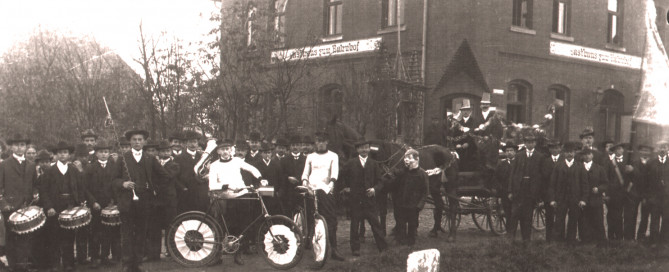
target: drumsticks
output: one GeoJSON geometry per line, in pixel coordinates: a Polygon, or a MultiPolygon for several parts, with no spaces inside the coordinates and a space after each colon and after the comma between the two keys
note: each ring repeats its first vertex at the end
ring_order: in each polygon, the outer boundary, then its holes
{"type": "MultiPolygon", "coordinates": [[[[117,142],[118,146],[120,146],[120,142],[116,128],[115,123],[114,123],[105,97],[103,95],[103,99],[107,113],[108,113],[107,118],[105,121],[105,125],[107,126],[111,126],[114,134],[114,138],[117,142]]],[[[130,178],[131,179],[129,171],[127,165],[125,161],[125,158],[123,158],[123,165],[124,171],[128,174],[128,178],[131,182],[130,178]]],[[[132,200],[134,201],[138,201],[139,199],[135,192],[134,187],[132,189],[133,196],[132,200]]],[[[120,155],[123,156],[123,154],[120,155]]]]}

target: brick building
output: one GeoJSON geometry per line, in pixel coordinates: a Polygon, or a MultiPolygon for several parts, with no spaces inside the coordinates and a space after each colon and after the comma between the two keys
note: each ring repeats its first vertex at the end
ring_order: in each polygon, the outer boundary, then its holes
{"type": "MultiPolygon", "coordinates": [[[[312,78],[306,106],[313,121],[337,115],[345,122],[359,122],[361,118],[350,117],[359,105],[346,98],[360,89],[373,92],[370,107],[387,107],[385,112],[370,114],[383,120],[368,122],[365,131],[370,137],[389,138],[404,138],[417,143],[423,129],[433,117],[442,118],[447,111],[458,111],[464,98],[471,99],[475,113],[483,92],[492,92],[493,106],[506,112],[508,119],[520,123],[532,124],[540,121],[555,100],[564,101],[564,107],[557,108],[552,135],[562,140],[575,139],[584,127],[591,126],[597,131],[597,140],[629,141],[632,124],[631,116],[637,100],[641,76],[641,58],[643,54],[645,34],[643,1],[621,0],[595,0],[587,1],[555,0],[551,1],[523,0],[276,0],[269,4],[278,14],[273,27],[285,34],[281,47],[272,53],[273,58],[296,58],[295,50],[308,48],[310,61],[323,64],[318,66],[323,72],[312,78]],[[304,41],[311,37],[317,37],[317,43],[305,47],[304,41]],[[375,103],[388,96],[394,96],[389,103],[375,103]]],[[[669,37],[667,15],[669,0],[656,0],[658,15],[658,28],[666,42],[669,37]]],[[[640,125],[645,134],[653,129],[640,125]]]]}

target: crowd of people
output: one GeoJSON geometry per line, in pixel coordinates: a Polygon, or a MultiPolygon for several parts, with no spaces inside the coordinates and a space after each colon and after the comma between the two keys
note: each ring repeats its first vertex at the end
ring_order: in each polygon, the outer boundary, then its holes
{"type": "MultiPolygon", "coordinates": [[[[415,245],[420,212],[431,192],[435,200],[435,213],[442,213],[441,184],[458,181],[440,179],[435,185],[429,178],[446,169],[421,169],[419,152],[410,148],[403,152],[403,164],[389,172],[382,170],[381,164],[370,157],[371,143],[361,139],[354,144],[357,154],[340,165],[340,157],[328,148],[328,135],[321,133],[311,136],[293,136],[288,139],[264,139],[255,131],[242,141],[220,140],[206,144],[202,135],[194,131],[178,132],[161,141],[151,141],[147,131],[135,128],[113,143],[103,141],[90,129],[81,134],[81,142],[74,146],[62,141],[47,149],[40,149],[31,144],[31,140],[18,134],[7,140],[8,154],[0,164],[0,208],[5,224],[0,227],[0,248],[6,256],[9,267],[15,271],[30,271],[38,269],[72,271],[76,265],[91,268],[121,263],[124,271],[140,271],[141,262],[160,260],[165,233],[176,215],[189,211],[204,211],[234,217],[234,222],[241,224],[254,212],[252,205],[216,205],[209,211],[212,191],[228,191],[231,198],[243,196],[248,185],[273,187],[276,196],[266,200],[270,214],[281,214],[291,217],[301,200],[295,186],[308,186],[319,199],[318,211],[327,221],[332,259],[345,261],[337,246],[337,217],[340,204],[347,206],[350,219],[350,248],[353,256],[360,256],[360,243],[364,236],[364,221],[368,222],[379,253],[387,249],[385,216],[389,193],[392,197],[395,222],[393,233],[398,244],[415,245]],[[46,217],[45,225],[28,234],[14,233],[10,216],[19,210],[33,205],[41,207],[46,217]],[[77,206],[85,206],[91,210],[91,223],[75,230],[62,227],[57,219],[60,214],[77,206]],[[116,209],[120,215],[120,226],[103,224],[102,211],[107,209],[116,209]],[[217,158],[207,167],[205,177],[198,172],[200,164],[212,155],[217,158]]],[[[580,142],[547,141],[548,155],[536,148],[537,138],[532,134],[523,135],[522,143],[506,142],[499,147],[503,155],[495,168],[490,190],[500,198],[509,238],[514,239],[519,224],[522,240],[531,240],[533,213],[538,206],[545,210],[546,240],[603,244],[607,240],[647,240],[659,244],[669,238],[669,227],[661,227],[660,221],[665,211],[669,211],[665,180],[669,181],[668,142],[660,141],[654,147],[646,144],[639,145],[632,160],[630,147],[622,143],[604,142],[598,150],[594,145],[594,131],[587,129],[580,134],[580,142]],[[608,211],[604,219],[604,205],[608,211]]],[[[458,153],[460,170],[473,168],[468,148],[473,142],[467,135],[471,115],[465,107],[460,121],[459,134],[443,138],[458,153]]],[[[243,244],[234,256],[235,263],[244,264],[241,252],[248,252],[248,245],[243,244]]],[[[436,237],[443,226],[436,215],[434,226],[428,235],[436,237]]],[[[447,242],[456,240],[453,226],[447,242]]],[[[443,185],[447,190],[456,190],[458,186],[443,185]]],[[[494,128],[487,125],[475,128],[494,128]]]]}

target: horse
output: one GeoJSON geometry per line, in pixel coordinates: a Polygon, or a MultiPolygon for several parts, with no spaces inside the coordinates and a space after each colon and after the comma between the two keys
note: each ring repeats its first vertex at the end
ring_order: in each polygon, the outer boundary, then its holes
{"type": "Polygon", "coordinates": [[[362,135],[349,126],[339,121],[335,117],[327,123],[324,130],[328,136],[328,149],[336,153],[339,157],[341,163],[345,163],[348,159],[358,155],[354,145],[356,141],[362,139],[362,135]]]}

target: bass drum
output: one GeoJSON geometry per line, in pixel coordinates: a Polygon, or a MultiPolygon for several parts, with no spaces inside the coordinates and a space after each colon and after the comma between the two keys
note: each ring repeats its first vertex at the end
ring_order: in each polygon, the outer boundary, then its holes
{"type": "Polygon", "coordinates": [[[168,252],[177,263],[187,267],[201,267],[210,265],[219,260],[222,247],[221,241],[223,240],[224,234],[219,224],[210,216],[202,212],[193,211],[180,214],[171,224],[166,239],[168,252]]]}
{"type": "Polygon", "coordinates": [[[278,215],[274,215],[264,220],[259,229],[257,240],[257,249],[259,254],[262,255],[267,263],[274,268],[283,270],[295,267],[301,260],[303,256],[304,247],[303,236],[297,225],[286,216],[278,215]]]}

